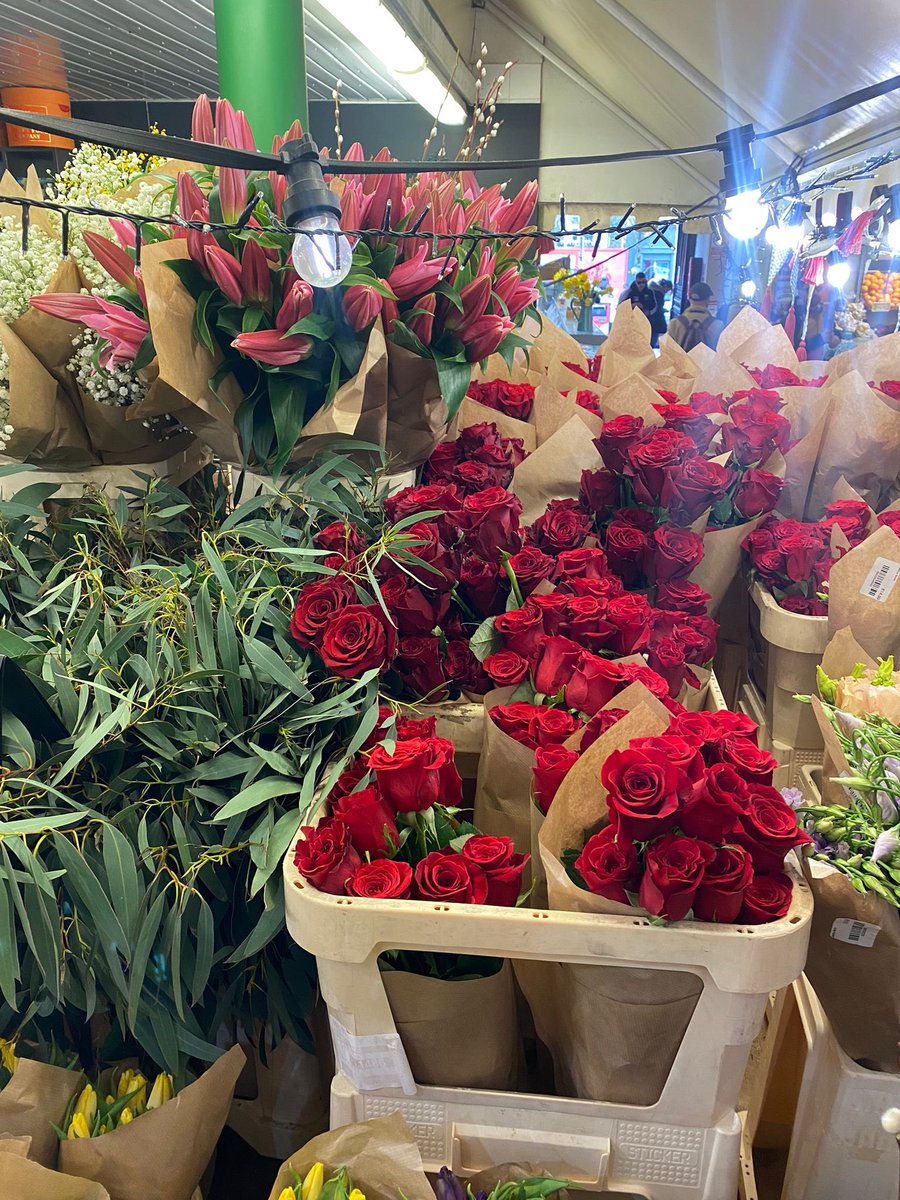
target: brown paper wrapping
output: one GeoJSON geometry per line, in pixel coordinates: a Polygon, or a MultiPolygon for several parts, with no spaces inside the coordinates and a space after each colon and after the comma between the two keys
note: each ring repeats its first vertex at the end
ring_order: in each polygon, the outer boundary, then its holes
{"type": "Polygon", "coordinates": [[[0,1133],[15,1136],[29,1136],[31,1140],[30,1158],[48,1168],[56,1165],[59,1142],[52,1125],[61,1125],[70,1099],[83,1084],[82,1073],[26,1059],[20,1058],[10,1082],[0,1092],[0,1133]]]}
{"type": "Polygon", "coordinates": [[[550,499],[578,498],[582,471],[586,469],[596,469],[600,461],[593,440],[594,434],[578,416],[573,416],[554,434],[516,468],[510,488],[517,495],[523,506],[522,524],[529,524],[543,514],[550,499]]]}
{"type": "Polygon", "coordinates": [[[487,693],[484,698],[484,743],[479,761],[474,806],[474,823],[481,832],[493,836],[510,836],[518,853],[531,852],[530,805],[534,752],[501,731],[489,716],[492,708],[509,702],[515,688],[501,688],[487,693]]]}
{"type": "Polygon", "coordinates": [[[701,364],[691,356],[675,341],[667,335],[660,339],[660,352],[658,363],[665,370],[670,370],[677,376],[693,381],[701,371],[701,364]]]}
{"type": "Polygon", "coordinates": [[[629,376],[639,372],[646,366],[655,360],[655,355],[650,346],[650,323],[642,311],[628,303],[619,304],[607,341],[603,344],[600,381],[607,386],[613,386],[629,376]]]}
{"type": "Polygon", "coordinates": [[[846,876],[827,864],[808,859],[804,863],[814,902],[809,950],[805,970],[843,1051],[852,1059],[873,1070],[896,1072],[898,1068],[898,1031],[900,1027],[900,989],[896,985],[900,975],[900,911],[875,894],[858,894],[846,876]],[[847,919],[877,926],[881,929],[870,947],[851,944],[830,936],[835,920],[847,919]]]}
{"type": "Polygon", "coordinates": [[[662,403],[655,387],[642,375],[633,374],[610,388],[603,397],[601,405],[605,420],[610,421],[621,415],[629,415],[642,418],[646,426],[660,426],[664,423],[663,418],[653,405],[662,403]]]}
{"type": "Polygon", "coordinates": [[[831,400],[828,419],[815,468],[807,511],[810,519],[820,519],[839,476],[843,475],[877,513],[888,500],[890,488],[900,471],[900,413],[891,407],[882,396],[868,386],[864,377],[854,370],[831,382],[828,388],[831,400]]]}
{"type": "Polygon", "coordinates": [[[5,1147],[5,1143],[0,1143],[0,1195],[6,1200],[110,1200],[108,1191],[99,1184],[86,1179],[78,1178],[52,1170],[10,1152],[5,1147]]]}
{"type": "Polygon", "coordinates": [[[59,1165],[62,1172],[101,1183],[109,1193],[111,1200],[146,1200],[150,1195],[165,1200],[190,1200],[211,1157],[229,1112],[234,1086],[246,1060],[243,1050],[236,1045],[222,1056],[196,1081],[159,1108],[143,1114],[132,1123],[95,1138],[60,1142],[59,1165]]]}
{"type": "Polygon", "coordinates": [[[886,379],[896,378],[898,373],[897,364],[900,359],[900,333],[896,332],[884,337],[871,339],[849,351],[836,356],[823,369],[830,369],[831,378],[837,379],[857,370],[865,380],[879,383],[886,379]]]}
{"type": "Polygon", "coordinates": [[[785,485],[777,507],[781,515],[803,521],[807,508],[810,486],[830,413],[832,394],[828,386],[816,389],[797,386],[780,389],[780,394],[785,403],[780,413],[791,422],[792,439],[795,443],[785,455],[785,485]]]}
{"type": "Polygon", "coordinates": [[[537,446],[547,441],[578,412],[579,407],[576,402],[574,390],[570,390],[568,395],[564,397],[545,375],[536,388],[532,418],[535,428],[537,446]]]}
{"type": "Polygon", "coordinates": [[[755,368],[764,367],[770,364],[795,370],[799,364],[796,352],[784,329],[780,324],[774,325],[765,322],[765,328],[753,334],[730,354],[732,358],[743,366],[755,368]]]}
{"type": "Polygon", "coordinates": [[[546,373],[551,384],[560,390],[570,387],[573,373],[565,364],[572,363],[585,370],[587,369],[587,357],[580,343],[568,333],[546,317],[542,317],[542,326],[535,338],[529,353],[529,367],[546,373]]]}
{"type": "Polygon", "coordinates": [[[757,386],[752,376],[741,366],[721,351],[717,351],[713,360],[703,366],[693,385],[693,392],[706,392],[728,396],[738,391],[751,389],[757,386]]]}
{"type": "Polygon", "coordinates": [[[508,960],[504,960],[501,971],[486,978],[451,981],[418,975],[403,971],[384,970],[381,976],[395,1022],[415,1080],[422,1085],[474,1088],[505,1091],[514,1088],[517,1076],[519,1041],[513,973],[508,960]],[[452,1028],[465,1030],[465,1036],[448,1046],[447,1031],[452,1028]]]}
{"type": "Polygon", "coordinates": [[[495,425],[504,438],[521,438],[526,452],[531,453],[536,447],[536,429],[533,424],[511,417],[466,397],[460,406],[455,423],[456,429],[460,431],[473,425],[489,422],[495,425]]]}
{"type": "Polygon", "coordinates": [[[890,654],[900,654],[900,579],[880,601],[864,593],[863,586],[878,559],[885,559],[887,563],[900,565],[900,539],[889,527],[883,526],[832,565],[829,577],[828,629],[830,634],[849,626],[860,645],[875,657],[886,657],[890,654]]]}
{"type": "MultiPolygon", "coordinates": [[[[704,343],[700,342],[688,352],[688,357],[694,362],[698,369],[697,375],[712,365],[716,360],[716,352],[704,343]]],[[[696,385],[696,376],[694,391],[701,390],[696,385]]]]}
{"type": "Polygon", "coordinates": [[[281,1166],[268,1200],[277,1200],[284,1188],[294,1186],[298,1176],[302,1179],[316,1162],[323,1162],[326,1179],[342,1168],[346,1168],[353,1185],[361,1190],[368,1200],[397,1200],[402,1195],[408,1200],[434,1200],[434,1193],[424,1172],[420,1152],[413,1136],[400,1114],[394,1114],[364,1123],[347,1125],[314,1138],[281,1166]]]}
{"type": "Polygon", "coordinates": [[[704,557],[690,575],[690,580],[706,590],[712,598],[709,607],[710,615],[714,616],[739,570],[742,542],[745,536],[757,528],[764,517],[761,516],[738,526],[708,531],[703,535],[704,557]]]}
{"type": "Polygon", "coordinates": [[[738,361],[736,353],[744,343],[756,335],[764,333],[770,328],[769,323],[756,309],[749,305],[744,305],[725,328],[720,336],[717,347],[718,357],[727,356],[738,361]]]}

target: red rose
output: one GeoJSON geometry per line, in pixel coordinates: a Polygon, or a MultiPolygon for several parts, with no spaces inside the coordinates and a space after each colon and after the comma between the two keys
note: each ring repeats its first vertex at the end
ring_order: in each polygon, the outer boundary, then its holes
{"type": "Polygon", "coordinates": [[[551,578],[555,567],[554,559],[536,547],[526,545],[523,549],[509,558],[508,564],[515,576],[523,597],[527,598],[540,582],[551,578]]]}
{"type": "Polygon", "coordinates": [[[569,638],[561,636],[547,637],[542,643],[534,664],[533,675],[535,691],[553,698],[569,679],[582,653],[581,645],[569,638]]]}
{"type": "Polygon", "coordinates": [[[740,847],[725,846],[718,848],[714,860],[707,865],[702,882],[696,893],[693,903],[694,919],[721,923],[733,923],[737,918],[743,903],[746,889],[753,877],[753,864],[748,854],[740,847]]]}
{"type": "Polygon", "coordinates": [[[446,699],[449,693],[440,654],[440,642],[436,636],[412,636],[401,638],[398,643],[396,656],[393,665],[404,684],[416,697],[430,703],[437,703],[446,699]]]}
{"type": "Polygon", "coordinates": [[[529,529],[530,542],[545,551],[555,552],[574,549],[581,547],[585,538],[591,531],[591,520],[581,507],[578,501],[570,499],[550,500],[543,515],[537,519],[529,529]]]}
{"type": "Polygon", "coordinates": [[[522,608],[511,610],[496,617],[493,628],[503,637],[504,647],[515,651],[529,661],[533,660],[545,635],[542,612],[530,599],[522,608]]]}
{"type": "Polygon", "coordinates": [[[876,388],[891,398],[896,400],[900,400],[900,381],[896,380],[884,380],[876,384],[874,381],[870,381],[869,386],[876,388]]]}
{"type": "Polygon", "coordinates": [[[879,526],[886,526],[891,529],[900,537],[900,510],[893,510],[895,511],[884,512],[878,515],[877,519],[879,526]]]}
{"type": "MultiPolygon", "coordinates": [[[[369,772],[368,763],[362,758],[357,758],[350,763],[339,776],[329,793],[329,800],[333,803],[341,797],[350,794],[369,772]]],[[[376,744],[383,739],[381,732],[376,731],[371,738],[371,746],[376,744]]]]}
{"type": "Polygon", "coordinates": [[[704,761],[696,745],[683,738],[668,732],[664,735],[635,738],[629,744],[630,749],[660,754],[688,776],[693,783],[705,777],[706,769],[704,761]]]}
{"type": "Polygon", "coordinates": [[[483,666],[493,683],[498,687],[512,686],[518,684],[528,675],[529,665],[527,661],[514,651],[503,650],[487,657],[483,662],[483,666]]]}
{"type": "Polygon", "coordinates": [[[771,785],[774,770],[779,766],[778,761],[772,755],[758,747],[755,742],[740,734],[728,733],[719,742],[719,752],[722,761],[732,765],[747,783],[771,785]]]}
{"type": "Polygon", "coordinates": [[[541,708],[537,709],[529,724],[529,735],[536,748],[562,744],[580,728],[582,722],[576,717],[562,709],[541,708]]]}
{"type": "Polygon", "coordinates": [[[546,814],[563,780],[579,757],[579,753],[559,745],[541,746],[535,750],[533,781],[533,788],[535,799],[541,811],[546,814]]]}
{"type": "Polygon", "coordinates": [[[659,584],[657,588],[656,605],[659,609],[677,612],[690,616],[705,616],[712,597],[697,584],[684,579],[673,579],[659,584]]]}
{"type": "Polygon", "coordinates": [[[646,533],[651,533],[656,528],[657,520],[655,513],[649,510],[634,508],[623,508],[613,512],[613,520],[620,524],[625,524],[638,529],[646,533]]]}
{"type": "Polygon", "coordinates": [[[725,413],[726,409],[723,395],[704,392],[695,392],[690,397],[690,405],[695,412],[702,414],[720,415],[725,413]]]}
{"type": "Polygon", "coordinates": [[[500,380],[487,382],[474,382],[469,385],[467,395],[474,400],[488,407],[520,420],[528,420],[534,401],[534,386],[526,383],[515,384],[500,380]]]}
{"type": "Polygon", "coordinates": [[[381,596],[401,635],[430,635],[436,627],[440,626],[449,608],[450,598],[448,594],[432,590],[427,592],[404,574],[388,576],[381,585],[381,596]]]}
{"type": "Polygon", "coordinates": [[[464,444],[466,458],[474,462],[483,464],[497,477],[504,475],[512,471],[511,465],[508,454],[503,444],[503,440],[498,431],[496,437],[474,446],[470,451],[467,447],[467,436],[473,427],[462,432],[461,439],[464,444]]]}
{"type": "Polygon", "coordinates": [[[577,596],[590,596],[599,600],[604,603],[624,594],[624,584],[618,575],[609,574],[599,579],[568,578],[564,583],[565,590],[577,596]]]}
{"type": "Polygon", "coordinates": [[[479,451],[485,446],[495,448],[501,445],[501,435],[497,426],[492,422],[480,422],[469,426],[460,431],[459,440],[463,453],[461,457],[469,456],[479,451]]]}
{"type": "Polygon", "coordinates": [[[667,522],[654,531],[652,542],[652,546],[647,556],[647,575],[658,583],[688,577],[703,558],[703,541],[702,537],[688,530],[680,529],[667,522]]]}
{"type": "Polygon", "coordinates": [[[495,615],[503,610],[507,591],[508,579],[498,562],[487,562],[473,555],[467,555],[462,562],[460,570],[460,583],[463,596],[467,604],[481,617],[495,615]]]}
{"type": "Polygon", "coordinates": [[[552,636],[558,635],[564,628],[568,613],[569,596],[558,591],[547,595],[533,594],[529,599],[528,603],[540,611],[545,634],[552,636]]]}
{"type": "Polygon", "coordinates": [[[521,438],[501,438],[502,445],[512,468],[514,469],[524,461],[527,456],[524,446],[524,440],[521,438]]]}
{"type": "Polygon", "coordinates": [[[636,851],[631,843],[618,840],[612,827],[608,826],[589,838],[575,864],[589,892],[626,905],[631,902],[627,893],[636,891],[638,886],[639,866],[636,851]]]}
{"type": "Polygon", "coordinates": [[[428,513],[436,514],[426,518],[438,526],[444,542],[452,542],[452,533],[455,528],[453,515],[462,508],[462,496],[454,484],[436,483],[404,488],[384,499],[384,509],[390,523],[395,524],[410,516],[428,513]]]}
{"type": "Polygon", "coordinates": [[[384,557],[379,565],[386,576],[405,573],[425,588],[436,591],[449,591],[455,585],[458,574],[458,555],[443,544],[439,526],[431,522],[419,521],[403,529],[403,537],[410,539],[410,544],[396,550],[397,560],[384,557]]]}
{"type": "Polygon", "coordinates": [[[352,845],[348,826],[342,820],[333,817],[324,819],[315,827],[301,827],[302,838],[295,845],[294,864],[301,876],[320,891],[330,894],[343,894],[346,881],[354,874],[361,862],[360,856],[352,845]]]}
{"type": "Polygon", "coordinates": [[[690,438],[671,429],[663,427],[654,429],[650,435],[628,449],[625,456],[627,473],[631,475],[635,494],[639,503],[654,506],[659,504],[665,480],[686,457],[696,454],[696,448],[690,438]]]}
{"type": "Polygon", "coordinates": [[[558,554],[556,562],[556,578],[561,584],[573,579],[600,579],[610,574],[605,552],[597,547],[584,547],[579,549],[562,551],[558,554]]]}
{"type": "Polygon", "coordinates": [[[366,547],[366,541],[352,522],[335,521],[325,527],[314,536],[313,541],[316,548],[340,554],[348,559],[361,553],[366,547]]]}
{"type": "Polygon", "coordinates": [[[609,647],[617,632],[615,628],[606,618],[607,601],[588,595],[569,597],[567,607],[567,618],[565,626],[567,635],[582,646],[595,652],[609,647]]]}
{"type": "Polygon", "coordinates": [[[392,808],[382,799],[373,785],[332,801],[333,815],[341,819],[349,829],[354,848],[363,856],[369,855],[379,857],[392,853],[399,847],[399,837],[392,808]]]}
{"type": "Polygon", "coordinates": [[[852,548],[868,536],[870,519],[872,514],[868,504],[864,501],[844,500],[826,504],[823,523],[830,527],[836,523],[848,539],[852,548]]]}
{"type": "Polygon", "coordinates": [[[319,652],[325,667],[341,678],[354,678],[371,669],[383,670],[393,657],[396,644],[396,632],[379,605],[351,604],[336,612],[324,633],[319,652]]]}
{"type": "Polygon", "coordinates": [[[339,611],[356,602],[355,588],[348,579],[339,576],[332,578],[322,579],[305,585],[298,594],[290,626],[291,635],[301,646],[310,647],[318,645],[325,630],[339,611]]]}
{"type": "Polygon", "coordinates": [[[691,909],[697,891],[704,878],[708,865],[713,862],[716,852],[712,846],[677,834],[670,834],[654,842],[646,851],[644,857],[644,870],[639,893],[640,904],[652,915],[671,921],[681,921],[691,909]]]}
{"type": "Polygon", "coordinates": [[[579,495],[580,502],[584,509],[603,521],[611,509],[617,506],[620,477],[608,470],[602,469],[594,471],[586,470],[582,471],[579,495]]]}
{"type": "Polygon", "coordinates": [[[650,648],[647,657],[649,667],[662,677],[667,683],[669,696],[677,699],[688,676],[686,664],[686,654],[684,646],[672,636],[658,639],[650,648]]]}
{"type": "Polygon", "coordinates": [[[576,404],[597,416],[602,418],[602,412],[600,404],[600,397],[595,393],[586,389],[581,389],[576,392],[576,404]]]}
{"type": "Polygon", "coordinates": [[[743,466],[764,462],[778,449],[785,454],[791,445],[791,431],[790,422],[779,414],[755,402],[732,405],[729,411],[731,422],[722,426],[722,444],[725,449],[731,451],[738,463],[743,466]]]}
{"type": "Polygon", "coordinates": [[[830,562],[830,547],[827,540],[828,534],[823,530],[816,530],[787,537],[781,540],[780,549],[785,558],[785,572],[790,580],[797,583],[807,582],[813,577],[819,564],[824,561],[830,562]]]}
{"type": "Polygon", "coordinates": [[[467,839],[460,852],[463,857],[481,869],[487,877],[488,889],[487,904],[510,907],[515,906],[521,890],[523,873],[530,859],[530,854],[519,854],[515,852],[513,840],[508,837],[497,837],[477,834],[467,839]]]}
{"type": "Polygon", "coordinates": [[[540,706],[524,702],[514,702],[507,705],[496,705],[489,710],[489,715],[493,723],[507,736],[533,750],[536,744],[530,733],[531,722],[536,715],[544,711],[540,706]]]}
{"type": "Polygon", "coordinates": [[[716,435],[718,428],[717,424],[689,404],[683,404],[677,401],[673,403],[654,406],[663,418],[666,426],[689,437],[693,443],[701,453],[705,452],[716,435]]]}
{"type": "Polygon", "coordinates": [[[746,368],[756,381],[760,388],[766,389],[793,386],[799,386],[803,383],[798,376],[790,369],[772,364],[768,364],[764,367],[758,368],[746,368]]]}
{"type": "Polygon", "coordinates": [[[616,474],[621,474],[625,463],[625,453],[649,433],[642,418],[624,414],[604,424],[601,434],[594,442],[607,469],[616,474]]]}
{"type": "Polygon", "coordinates": [[[417,738],[426,739],[436,736],[436,717],[431,716],[423,718],[398,717],[396,723],[396,736],[398,740],[408,740],[417,738]]]}
{"type": "Polygon", "coordinates": [[[785,587],[791,585],[785,574],[785,557],[779,549],[757,553],[753,566],[762,582],[775,586],[785,587]]]}
{"type": "Polygon", "coordinates": [[[777,504],[784,486],[784,479],[761,468],[750,468],[744,471],[733,497],[733,506],[739,514],[748,519],[771,512],[777,504]]]}
{"type": "Polygon", "coordinates": [[[416,898],[449,903],[483,904],[487,902],[489,888],[486,875],[479,866],[449,847],[444,849],[431,852],[415,866],[416,898]]]}
{"type": "Polygon", "coordinates": [[[815,617],[825,617],[828,613],[828,603],[815,597],[791,596],[786,596],[778,601],[780,607],[787,611],[800,615],[815,617]]]}
{"type": "Polygon", "coordinates": [[[748,795],[746,783],[730,765],[721,763],[712,765],[706,770],[694,795],[686,804],[679,820],[680,829],[689,836],[713,843],[723,842],[734,828],[748,795]]]}
{"type": "Polygon", "coordinates": [[[382,859],[361,864],[352,877],[347,881],[346,890],[348,895],[371,899],[406,899],[410,897],[413,879],[412,868],[408,863],[394,860],[382,859]]]}
{"type": "Polygon", "coordinates": [[[758,740],[757,736],[759,727],[751,718],[743,714],[725,710],[706,714],[708,725],[720,741],[727,736],[735,736],[745,738],[756,744],[758,740]]]}
{"type": "MultiPolygon", "coordinates": [[[[451,477],[455,486],[464,497],[475,494],[494,486],[504,486],[500,482],[501,474],[482,463],[471,461],[464,461],[455,468],[451,477]]],[[[507,485],[511,479],[511,471],[510,478],[504,481],[507,485]]]]}
{"type": "Polygon", "coordinates": [[[743,897],[743,905],[739,914],[739,921],[744,924],[763,924],[777,920],[785,916],[790,908],[792,900],[792,882],[788,876],[780,872],[776,874],[764,875],[757,875],[747,887],[743,897]]]}
{"type": "Polygon", "coordinates": [[[752,858],[755,871],[759,874],[776,873],[782,870],[784,858],[794,847],[810,843],[812,839],[798,828],[794,812],[776,789],[768,786],[754,785],[750,790],[745,809],[730,840],[746,849],[752,858]]]}
{"type": "Polygon", "coordinates": [[[633,586],[643,577],[645,560],[650,546],[650,540],[647,533],[629,524],[613,520],[606,530],[605,549],[610,570],[620,577],[626,586],[633,586]]]}
{"type": "Polygon", "coordinates": [[[601,768],[601,781],[606,791],[611,823],[622,837],[629,840],[648,841],[676,826],[682,802],[693,792],[689,777],[658,751],[648,752],[629,748],[612,752],[601,768]]]}
{"type": "Polygon", "coordinates": [[[645,596],[638,593],[627,593],[610,601],[606,609],[606,618],[616,631],[616,640],[612,648],[622,655],[628,655],[639,652],[646,646],[649,638],[649,626],[652,609],[645,596]]]}
{"type": "Polygon", "coordinates": [[[678,525],[689,526],[706,511],[723,499],[733,479],[733,472],[724,466],[700,457],[691,457],[674,467],[667,475],[663,483],[661,497],[663,506],[668,508],[670,519],[678,525]]]}
{"type": "Polygon", "coordinates": [[[618,664],[586,651],[581,654],[566,688],[565,697],[566,705],[586,714],[590,717],[606,706],[622,685],[624,679],[623,668],[618,664]]]}
{"type": "Polygon", "coordinates": [[[369,754],[369,764],[375,775],[377,786],[382,797],[397,812],[424,811],[436,803],[449,807],[459,807],[462,798],[461,781],[454,763],[454,748],[451,742],[441,737],[397,741],[391,754],[384,745],[377,745],[369,754]]]}
{"type": "Polygon", "coordinates": [[[450,640],[447,645],[446,671],[451,680],[462,690],[472,694],[483,695],[492,689],[492,683],[483,666],[472,652],[467,636],[450,640]]]}
{"type": "Polygon", "coordinates": [[[741,544],[743,550],[750,556],[751,562],[755,562],[756,557],[762,553],[775,550],[777,546],[775,536],[770,526],[772,522],[771,518],[745,536],[741,544]]]}
{"type": "Polygon", "coordinates": [[[681,713],[682,706],[668,696],[668,684],[660,675],[642,663],[621,663],[620,667],[623,678],[623,687],[633,682],[640,682],[673,713],[681,713]]]}
{"type": "Polygon", "coordinates": [[[459,520],[468,550],[486,561],[495,562],[500,551],[514,553],[520,548],[519,517],[523,507],[516,496],[500,487],[491,487],[465,498],[459,520]]]}
{"type": "Polygon", "coordinates": [[[430,482],[437,481],[449,482],[455,468],[462,458],[462,444],[457,440],[437,444],[425,466],[424,475],[425,479],[430,482]]]}

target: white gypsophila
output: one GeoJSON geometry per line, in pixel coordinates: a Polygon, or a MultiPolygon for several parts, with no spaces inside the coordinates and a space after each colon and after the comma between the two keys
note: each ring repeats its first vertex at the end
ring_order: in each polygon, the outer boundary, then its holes
{"type": "Polygon", "coordinates": [[[120,363],[109,370],[97,369],[93,363],[99,337],[92,331],[86,328],[73,342],[73,355],[67,364],[68,369],[82,389],[100,404],[115,407],[126,407],[141,401],[146,396],[146,385],[138,378],[132,363],[120,363]]]}
{"type": "Polygon", "coordinates": [[[5,452],[8,444],[9,438],[14,431],[13,427],[8,423],[10,393],[9,388],[9,361],[5,349],[0,345],[0,453],[5,452]]]}
{"type": "Polygon", "coordinates": [[[39,227],[32,226],[29,230],[27,252],[23,254],[21,227],[8,217],[1,217],[0,222],[0,319],[9,324],[28,310],[32,296],[44,292],[59,263],[59,244],[39,227]]]}

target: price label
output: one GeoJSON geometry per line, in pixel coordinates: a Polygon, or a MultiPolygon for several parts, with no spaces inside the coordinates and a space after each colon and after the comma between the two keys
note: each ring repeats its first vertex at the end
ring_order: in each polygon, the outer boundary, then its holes
{"type": "Polygon", "coordinates": [[[885,603],[889,597],[900,576],[900,563],[878,556],[873,564],[860,590],[860,594],[878,602],[885,603]]]}
{"type": "Polygon", "coordinates": [[[830,933],[832,939],[861,947],[868,948],[872,946],[881,930],[879,926],[846,918],[839,918],[834,921],[830,933]]]}

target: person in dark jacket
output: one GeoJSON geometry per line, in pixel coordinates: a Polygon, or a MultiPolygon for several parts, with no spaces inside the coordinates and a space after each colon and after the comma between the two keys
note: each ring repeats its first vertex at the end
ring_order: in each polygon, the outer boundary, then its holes
{"type": "Polygon", "coordinates": [[[652,323],[653,316],[657,309],[657,296],[648,286],[646,275],[641,271],[636,276],[634,281],[629,288],[622,292],[619,298],[620,303],[630,300],[633,308],[640,308],[652,323]]]}
{"type": "Polygon", "coordinates": [[[673,291],[673,284],[669,279],[652,280],[649,284],[650,291],[654,293],[657,303],[656,309],[650,318],[651,326],[651,347],[656,350],[659,346],[659,338],[667,332],[667,322],[665,310],[666,297],[673,291]]]}
{"type": "Polygon", "coordinates": [[[724,327],[723,323],[710,311],[715,301],[713,290],[709,285],[703,282],[696,282],[691,286],[689,294],[690,305],[669,323],[667,335],[687,352],[702,342],[710,348],[715,349],[724,327]]]}

